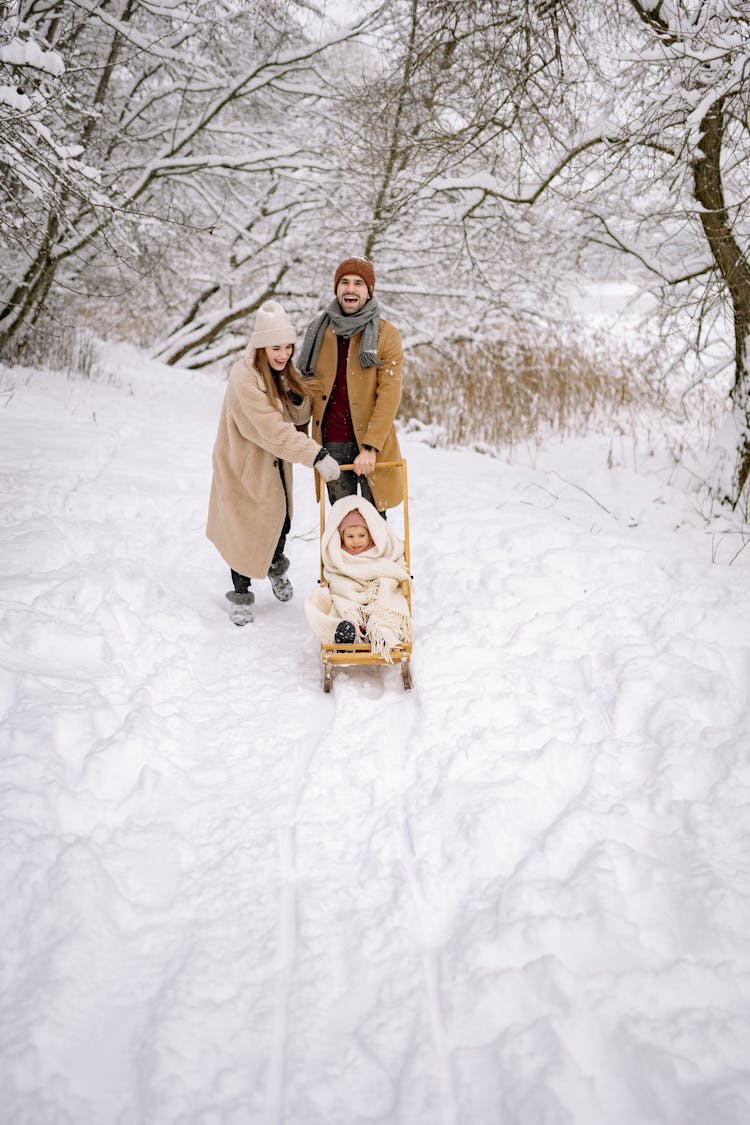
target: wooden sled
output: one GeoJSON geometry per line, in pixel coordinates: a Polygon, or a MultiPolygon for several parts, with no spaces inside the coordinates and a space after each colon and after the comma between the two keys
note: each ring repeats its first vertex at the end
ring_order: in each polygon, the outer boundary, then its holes
{"type": "MultiPolygon", "coordinates": [[[[343,644],[339,643],[321,643],[321,658],[323,674],[323,690],[327,693],[331,691],[334,666],[343,665],[389,665],[388,661],[372,651],[368,643],[343,644]]],[[[405,459],[377,463],[376,468],[400,467],[403,481],[404,556],[406,568],[410,571],[410,558],[407,469],[405,459]]],[[[404,641],[390,650],[392,663],[400,666],[404,690],[412,690],[410,663],[412,644],[404,641]]],[[[321,482],[320,495],[320,547],[325,529],[327,489],[321,482]]],[[[411,579],[401,583],[411,614],[411,579]]],[[[323,562],[321,549],[319,585],[327,586],[323,573],[323,562]]],[[[353,464],[345,464],[340,466],[342,471],[353,471],[353,464]]]]}

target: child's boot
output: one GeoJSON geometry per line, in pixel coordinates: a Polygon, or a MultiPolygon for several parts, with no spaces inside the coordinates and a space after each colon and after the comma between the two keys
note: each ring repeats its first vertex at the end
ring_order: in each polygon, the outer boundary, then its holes
{"type": "Polygon", "coordinates": [[[243,593],[233,590],[226,593],[225,597],[231,603],[229,613],[231,621],[238,626],[243,626],[254,621],[254,617],[251,608],[255,600],[254,593],[249,589],[243,593]]]}
{"type": "Polygon", "coordinates": [[[288,558],[282,554],[272,562],[268,572],[268,576],[271,583],[273,594],[279,601],[284,602],[289,601],[293,595],[293,587],[291,582],[286,575],[290,564],[288,558]]]}
{"type": "Polygon", "coordinates": [[[334,636],[334,643],[341,644],[354,644],[357,638],[357,632],[353,623],[347,620],[342,620],[336,628],[334,636]]]}

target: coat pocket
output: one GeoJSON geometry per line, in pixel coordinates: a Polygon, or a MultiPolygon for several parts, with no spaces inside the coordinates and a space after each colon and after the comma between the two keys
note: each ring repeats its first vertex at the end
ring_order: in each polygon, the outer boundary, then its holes
{"type": "Polygon", "coordinates": [[[260,450],[255,449],[250,451],[246,457],[240,476],[240,483],[243,490],[248,496],[259,499],[266,498],[273,495],[277,489],[281,489],[278,463],[278,459],[269,454],[264,455],[260,450]]]}

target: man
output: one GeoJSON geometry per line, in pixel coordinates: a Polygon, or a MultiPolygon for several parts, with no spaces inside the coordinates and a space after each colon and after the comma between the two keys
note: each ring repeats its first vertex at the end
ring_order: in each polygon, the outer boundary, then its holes
{"type": "Polygon", "coordinates": [[[327,485],[331,503],[345,495],[355,495],[358,489],[381,513],[403,501],[402,475],[399,468],[377,470],[377,462],[401,459],[394,423],[401,399],[403,354],[400,332],[390,323],[381,319],[377,299],[373,296],[375,277],[372,263],[367,258],[349,258],[340,263],[334,274],[335,300],[309,324],[297,363],[303,374],[316,378],[318,384],[313,401],[312,437],[327,449],[339,464],[353,463],[354,468],[327,485]]]}

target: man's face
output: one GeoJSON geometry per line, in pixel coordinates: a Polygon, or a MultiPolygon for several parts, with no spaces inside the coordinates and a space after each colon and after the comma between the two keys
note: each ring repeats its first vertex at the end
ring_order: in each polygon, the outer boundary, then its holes
{"type": "Polygon", "coordinates": [[[368,288],[364,279],[354,274],[341,276],[336,289],[336,297],[344,315],[352,315],[360,310],[369,298],[368,288]]]}

